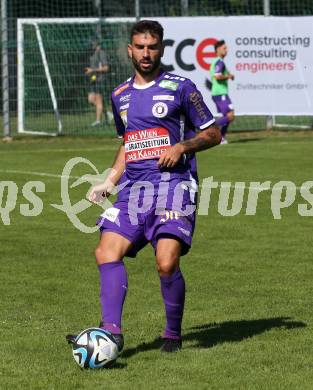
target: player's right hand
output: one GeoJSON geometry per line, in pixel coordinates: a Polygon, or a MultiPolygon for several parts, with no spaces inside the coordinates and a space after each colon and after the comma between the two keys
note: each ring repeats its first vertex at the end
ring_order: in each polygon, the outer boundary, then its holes
{"type": "Polygon", "coordinates": [[[109,197],[112,192],[114,188],[114,185],[111,180],[106,180],[105,182],[94,186],[91,190],[88,196],[88,200],[93,203],[98,204],[96,203],[101,203],[105,198],[109,197]]]}
{"type": "Polygon", "coordinates": [[[234,80],[234,75],[230,73],[229,73],[228,77],[232,80],[234,80]]]}

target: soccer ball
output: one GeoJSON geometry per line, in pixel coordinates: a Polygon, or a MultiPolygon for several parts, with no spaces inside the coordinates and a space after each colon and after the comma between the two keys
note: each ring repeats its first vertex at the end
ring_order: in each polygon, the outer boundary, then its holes
{"type": "Polygon", "coordinates": [[[118,356],[118,347],[112,335],[109,331],[99,328],[88,328],[80,333],[76,338],[73,344],[73,357],[77,364],[82,368],[89,368],[93,369],[105,367],[109,363],[114,362],[118,356]]]}

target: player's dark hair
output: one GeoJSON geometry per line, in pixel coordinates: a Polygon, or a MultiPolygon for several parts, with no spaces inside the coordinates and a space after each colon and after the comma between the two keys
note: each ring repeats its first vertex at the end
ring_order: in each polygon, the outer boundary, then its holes
{"type": "Polygon", "coordinates": [[[151,36],[159,38],[161,44],[163,40],[164,30],[160,23],[156,21],[150,20],[141,20],[133,25],[130,35],[130,40],[132,41],[133,36],[137,34],[144,33],[149,33],[151,36]]]}
{"type": "Polygon", "coordinates": [[[214,46],[216,52],[217,49],[225,44],[225,40],[220,40],[216,42],[214,46]]]}

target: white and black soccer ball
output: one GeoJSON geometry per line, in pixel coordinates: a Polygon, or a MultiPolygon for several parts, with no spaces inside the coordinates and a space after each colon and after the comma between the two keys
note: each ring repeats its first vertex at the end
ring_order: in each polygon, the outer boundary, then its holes
{"type": "Polygon", "coordinates": [[[118,356],[118,347],[112,335],[109,331],[99,328],[88,328],[80,333],[76,338],[73,344],[73,357],[77,364],[82,368],[92,368],[90,369],[102,368],[116,360],[118,356]]]}

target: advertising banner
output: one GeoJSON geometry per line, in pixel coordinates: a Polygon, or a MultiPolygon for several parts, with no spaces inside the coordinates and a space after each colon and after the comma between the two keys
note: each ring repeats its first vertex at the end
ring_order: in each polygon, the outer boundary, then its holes
{"type": "Polygon", "coordinates": [[[246,17],[199,17],[157,18],[164,27],[165,50],[162,63],[166,70],[184,77],[190,78],[198,86],[211,110],[215,113],[215,106],[211,98],[208,80],[210,80],[210,64],[215,56],[213,43],[224,38],[228,47],[228,54],[224,60],[229,71],[234,74],[235,79],[228,82],[229,88],[229,95],[232,101],[237,115],[313,115],[313,17],[276,17],[248,16],[246,17]]]}

